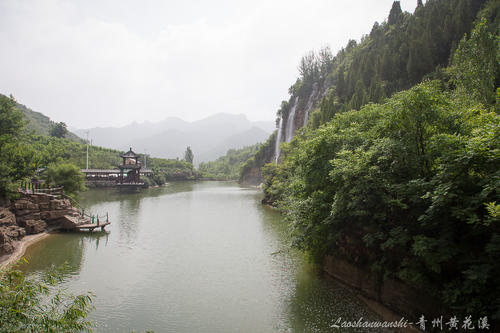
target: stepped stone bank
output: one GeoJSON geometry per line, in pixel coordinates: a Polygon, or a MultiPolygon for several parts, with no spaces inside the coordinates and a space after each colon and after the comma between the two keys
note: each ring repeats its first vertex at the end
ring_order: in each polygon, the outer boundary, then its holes
{"type": "Polygon", "coordinates": [[[73,207],[69,199],[61,199],[54,195],[41,193],[34,194],[21,194],[21,198],[15,200],[11,202],[7,201],[0,205],[0,256],[11,254],[15,251],[17,246],[24,236],[34,234],[38,234],[46,231],[72,229],[79,224],[88,222],[80,217],[80,213],[77,209],[73,207]]]}

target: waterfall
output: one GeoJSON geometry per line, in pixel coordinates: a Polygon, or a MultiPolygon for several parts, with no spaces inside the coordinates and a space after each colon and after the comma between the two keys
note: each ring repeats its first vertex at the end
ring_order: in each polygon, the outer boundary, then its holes
{"type": "Polygon", "coordinates": [[[310,95],[307,102],[304,114],[304,117],[303,126],[306,126],[309,116],[309,114],[312,109],[314,101],[314,99],[316,96],[318,92],[318,85],[316,81],[313,85],[311,94],[310,95]]]}
{"type": "Polygon", "coordinates": [[[295,113],[298,103],[298,97],[296,97],[293,105],[289,113],[287,121],[287,124],[285,136],[285,141],[290,142],[293,137],[294,125],[295,113]]]}
{"type": "Polygon", "coordinates": [[[276,139],[275,150],[275,162],[277,165],[280,155],[280,145],[282,137],[282,116],[281,114],[278,124],[278,131],[276,139]]]}
{"type": "MultiPolygon", "coordinates": [[[[298,104],[298,97],[296,97],[293,105],[289,113],[287,120],[286,129],[284,135],[285,141],[290,142],[293,136],[293,125],[295,116],[295,112],[298,104]]],[[[275,152],[275,163],[278,163],[280,155],[280,144],[283,138],[283,129],[282,131],[283,123],[283,115],[281,115],[278,124],[278,131],[276,139],[275,152]]]]}

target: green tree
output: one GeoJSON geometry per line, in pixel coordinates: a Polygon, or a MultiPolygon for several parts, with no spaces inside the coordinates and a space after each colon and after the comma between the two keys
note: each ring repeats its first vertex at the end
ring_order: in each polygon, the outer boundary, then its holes
{"type": "Polygon", "coordinates": [[[55,291],[51,288],[61,281],[63,268],[46,273],[41,280],[38,280],[26,277],[23,272],[16,270],[0,270],[0,331],[5,332],[91,332],[93,324],[86,319],[92,308],[92,294],[76,295],[67,294],[61,290],[55,291]]]}
{"type": "Polygon", "coordinates": [[[359,79],[356,84],[355,86],[355,90],[354,94],[351,99],[350,104],[350,108],[355,109],[359,109],[360,107],[368,102],[368,98],[365,86],[362,79],[359,79]]]}
{"type": "Polygon", "coordinates": [[[190,146],[189,145],[186,149],[184,159],[187,162],[191,164],[193,164],[194,158],[194,153],[192,151],[190,146]]]}
{"type": "Polygon", "coordinates": [[[388,17],[388,24],[393,25],[393,24],[397,24],[401,22],[402,14],[403,14],[401,9],[400,2],[401,1],[394,1],[388,17]]]}
{"type": "Polygon", "coordinates": [[[64,138],[67,134],[68,133],[67,126],[64,122],[60,122],[52,125],[50,131],[50,136],[56,137],[59,138],[64,138]]]}
{"type": "Polygon", "coordinates": [[[474,27],[468,39],[466,35],[461,41],[453,57],[451,70],[452,74],[452,80],[459,89],[464,91],[472,98],[487,105],[495,103],[496,95],[496,81],[500,76],[500,35],[494,36],[488,31],[487,23],[484,18],[474,27]]]}
{"type": "Polygon", "coordinates": [[[30,147],[25,145],[22,141],[22,129],[24,125],[23,117],[20,111],[15,108],[16,103],[12,96],[8,98],[2,95],[0,98],[0,197],[5,197],[10,195],[15,189],[15,183],[19,180],[27,176],[32,172],[34,167],[32,161],[36,154],[30,147]]]}
{"type": "Polygon", "coordinates": [[[81,173],[79,168],[73,164],[69,163],[64,163],[60,164],[51,164],[47,169],[47,180],[49,184],[58,186],[62,186],[65,193],[69,195],[75,195],[80,192],[85,190],[85,177],[83,173],[81,173]]]}
{"type": "Polygon", "coordinates": [[[13,97],[8,98],[0,94],[0,137],[1,143],[3,143],[19,137],[21,130],[24,126],[22,113],[15,107],[16,103],[13,97]]]}
{"type": "Polygon", "coordinates": [[[266,202],[276,205],[290,222],[293,244],[321,262],[325,254],[336,256],[371,270],[381,281],[386,277],[397,278],[414,287],[427,290],[440,299],[444,307],[472,315],[500,317],[500,287],[496,281],[500,268],[497,258],[500,253],[500,235],[498,231],[500,204],[499,180],[500,117],[478,104],[474,105],[446,91],[440,81],[420,83],[408,91],[397,93],[383,104],[369,104],[356,111],[337,113],[330,122],[316,129],[308,128],[289,145],[283,145],[282,163],[277,166],[266,166],[263,171],[266,178],[263,187],[266,202]]]}

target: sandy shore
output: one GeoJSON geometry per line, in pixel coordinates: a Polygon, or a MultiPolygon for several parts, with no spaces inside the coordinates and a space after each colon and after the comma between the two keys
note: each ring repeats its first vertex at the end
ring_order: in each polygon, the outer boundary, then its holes
{"type": "Polygon", "coordinates": [[[15,246],[15,250],[13,253],[4,255],[0,257],[0,268],[6,268],[19,260],[25,254],[27,247],[28,247],[36,242],[49,236],[50,234],[46,231],[41,233],[33,235],[29,235],[22,238],[22,240],[16,242],[15,246]]]}

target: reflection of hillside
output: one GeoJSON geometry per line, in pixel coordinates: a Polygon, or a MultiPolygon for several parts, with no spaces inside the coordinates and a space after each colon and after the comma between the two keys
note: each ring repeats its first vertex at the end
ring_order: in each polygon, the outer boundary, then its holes
{"type": "MultiPolygon", "coordinates": [[[[280,268],[276,275],[280,277],[277,287],[292,291],[286,296],[283,311],[278,326],[288,332],[332,332],[332,326],[339,317],[345,320],[351,320],[355,321],[362,317],[367,320],[378,320],[357,297],[355,292],[322,272],[318,267],[305,261],[302,254],[290,249],[290,242],[287,225],[282,216],[277,210],[264,206],[260,206],[259,211],[264,231],[269,244],[272,244],[273,251],[278,251],[272,258],[276,266],[280,268]]],[[[376,328],[366,332],[379,332],[376,328]]],[[[361,329],[355,332],[363,332],[361,329]]],[[[349,332],[356,330],[345,330],[349,332]]]]}
{"type": "MultiPolygon", "coordinates": [[[[338,318],[349,321],[356,321],[360,318],[369,321],[376,321],[381,319],[367,309],[365,304],[357,297],[355,291],[346,286],[317,269],[309,265],[305,265],[297,270],[295,291],[291,296],[287,303],[286,316],[287,326],[291,328],[291,332],[328,332],[332,331],[332,326],[338,318]]],[[[391,331],[376,328],[366,329],[358,328],[356,329],[345,329],[346,332],[389,332],[391,331]]]]}
{"type": "Polygon", "coordinates": [[[84,251],[87,246],[94,246],[97,248],[107,243],[108,233],[97,232],[87,233],[79,232],[81,233],[67,233],[55,234],[44,240],[34,244],[28,248],[24,257],[28,260],[29,265],[21,265],[19,268],[29,273],[34,272],[38,272],[46,270],[51,267],[60,267],[66,263],[68,268],[64,272],[65,275],[76,275],[80,273],[84,251]],[[36,257],[36,261],[31,259],[36,257]]]}
{"type": "Polygon", "coordinates": [[[136,191],[124,191],[120,192],[119,189],[113,188],[106,188],[90,189],[79,196],[78,201],[85,207],[90,207],[94,205],[109,202],[126,202],[132,206],[138,208],[142,199],[148,197],[157,197],[170,194],[182,192],[188,192],[192,191],[194,186],[196,183],[193,181],[184,181],[180,182],[173,182],[161,187],[153,187],[136,191]]]}
{"type": "Polygon", "coordinates": [[[134,203],[138,206],[138,201],[144,196],[144,192],[149,192],[147,189],[142,192],[135,192],[129,191],[125,192],[121,192],[117,189],[113,188],[100,188],[98,189],[91,189],[83,193],[79,196],[78,200],[82,206],[86,207],[90,207],[94,205],[108,202],[125,201],[134,203]]]}

